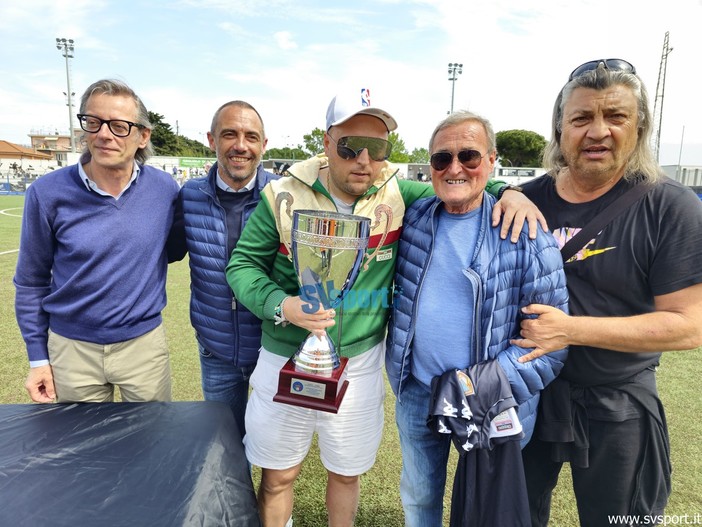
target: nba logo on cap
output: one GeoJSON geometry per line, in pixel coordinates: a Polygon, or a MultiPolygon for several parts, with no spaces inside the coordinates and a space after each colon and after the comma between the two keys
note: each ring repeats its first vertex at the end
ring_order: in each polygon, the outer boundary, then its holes
{"type": "Polygon", "coordinates": [[[365,88],[361,88],[361,102],[362,106],[366,107],[371,106],[370,97],[370,93],[369,89],[365,88]]]}

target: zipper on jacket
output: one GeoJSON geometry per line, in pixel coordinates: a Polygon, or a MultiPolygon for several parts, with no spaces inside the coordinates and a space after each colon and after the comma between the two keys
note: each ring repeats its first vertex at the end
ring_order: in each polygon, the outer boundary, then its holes
{"type": "Polygon", "coordinates": [[[481,350],[482,344],[482,332],[480,308],[483,302],[483,290],[482,283],[479,276],[476,271],[469,267],[463,270],[463,273],[471,283],[475,293],[473,298],[474,300],[473,308],[474,314],[473,320],[474,348],[474,356],[469,365],[477,364],[482,361],[482,354],[481,350]]]}
{"type": "MultiPolygon", "coordinates": [[[[417,320],[418,301],[423,285],[426,276],[426,272],[429,266],[433,256],[435,232],[435,213],[438,205],[438,201],[433,207],[430,213],[431,217],[431,248],[428,252],[427,259],[418,282],[415,298],[413,303],[412,316],[413,321],[417,320]]],[[[401,362],[400,379],[404,378],[406,364],[404,359],[407,355],[408,349],[412,342],[415,330],[415,323],[411,323],[405,345],[402,354],[403,359],[401,362]]],[[[398,388],[397,400],[401,402],[402,386],[400,385],[398,388]]],[[[411,375],[411,370],[408,374],[411,375]]]]}

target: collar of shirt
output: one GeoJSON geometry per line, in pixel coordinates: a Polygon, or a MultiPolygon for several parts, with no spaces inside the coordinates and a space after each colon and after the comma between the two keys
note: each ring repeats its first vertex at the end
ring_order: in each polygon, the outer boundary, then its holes
{"type": "MultiPolygon", "coordinates": [[[[89,178],[81,163],[78,163],[79,174],[86,187],[89,191],[93,191],[102,196],[113,196],[99,188],[95,182],[89,178]]],[[[115,199],[119,199],[124,193],[138,177],[140,173],[140,166],[134,161],[132,176],[125,187],[115,199]]]]}
{"type": "Polygon", "coordinates": [[[221,177],[218,169],[216,177],[216,184],[218,188],[226,192],[244,192],[251,191],[254,187],[256,180],[256,174],[251,179],[245,186],[238,190],[231,188],[221,177]]]}
{"type": "Polygon", "coordinates": [[[354,204],[349,204],[345,202],[330,194],[337,207],[337,211],[341,213],[348,214],[353,214],[354,204]]]}

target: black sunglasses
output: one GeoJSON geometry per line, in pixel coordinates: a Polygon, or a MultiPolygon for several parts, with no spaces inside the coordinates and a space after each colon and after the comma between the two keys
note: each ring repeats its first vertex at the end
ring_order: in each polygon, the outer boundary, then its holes
{"type": "Polygon", "coordinates": [[[356,158],[364,149],[367,150],[369,157],[374,161],[384,161],[390,156],[392,149],[392,143],[384,139],[360,136],[348,136],[340,138],[337,142],[330,134],[329,137],[337,146],[337,153],[343,160],[348,160],[356,158]]]}
{"type": "Polygon", "coordinates": [[[605,68],[614,71],[621,71],[627,73],[635,74],[636,70],[634,66],[626,60],[620,59],[600,59],[587,62],[579,66],[571,72],[568,81],[569,82],[588,71],[596,70],[600,64],[603,64],[605,68]]]}
{"type": "MultiPolygon", "coordinates": [[[[475,169],[480,165],[484,155],[479,152],[480,151],[469,149],[465,149],[458,152],[456,156],[465,169],[475,169]]],[[[430,160],[430,164],[433,169],[437,171],[443,171],[451,165],[453,161],[454,155],[449,152],[438,152],[431,155],[430,160]]]]}

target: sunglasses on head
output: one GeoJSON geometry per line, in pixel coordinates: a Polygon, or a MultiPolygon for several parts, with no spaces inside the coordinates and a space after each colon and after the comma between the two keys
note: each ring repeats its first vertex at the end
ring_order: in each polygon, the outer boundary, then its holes
{"type": "Polygon", "coordinates": [[[614,71],[621,71],[627,73],[635,74],[636,70],[634,66],[626,60],[620,59],[600,59],[587,62],[579,66],[571,72],[568,80],[569,82],[588,71],[596,70],[600,64],[603,64],[605,69],[608,69],[614,71]]]}
{"type": "Polygon", "coordinates": [[[356,158],[364,149],[367,150],[369,157],[374,161],[384,161],[390,156],[392,149],[392,143],[384,139],[360,136],[350,136],[342,137],[337,141],[330,134],[329,137],[337,146],[337,153],[342,159],[347,160],[356,158]]]}
{"type": "MultiPolygon", "coordinates": [[[[479,152],[480,151],[469,149],[465,149],[458,152],[456,156],[465,169],[475,169],[480,165],[484,155],[479,152]]],[[[430,160],[430,164],[432,168],[438,171],[443,171],[451,165],[453,161],[454,155],[449,152],[438,152],[431,155],[430,160]]]]}

